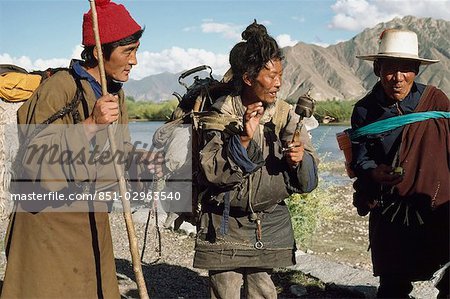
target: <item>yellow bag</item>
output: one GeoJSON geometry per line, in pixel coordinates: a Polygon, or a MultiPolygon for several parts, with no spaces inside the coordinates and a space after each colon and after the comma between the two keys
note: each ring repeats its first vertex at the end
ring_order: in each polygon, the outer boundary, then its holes
{"type": "Polygon", "coordinates": [[[15,102],[25,101],[25,100],[29,99],[35,90],[39,86],[42,77],[40,75],[14,72],[8,72],[0,75],[0,97],[6,101],[15,102]]]}

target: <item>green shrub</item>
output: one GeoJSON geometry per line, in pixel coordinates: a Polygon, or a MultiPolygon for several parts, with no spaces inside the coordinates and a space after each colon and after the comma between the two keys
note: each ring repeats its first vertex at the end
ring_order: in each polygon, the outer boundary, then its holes
{"type": "MultiPolygon", "coordinates": [[[[310,246],[313,236],[319,226],[322,222],[334,219],[335,215],[331,203],[334,200],[341,200],[341,195],[330,183],[319,178],[319,183],[317,188],[308,194],[293,194],[287,199],[288,206],[291,216],[295,239],[300,248],[306,249],[310,246]]],[[[319,173],[326,172],[338,172],[345,171],[341,162],[328,162],[319,164],[319,173]]]]}
{"type": "Polygon", "coordinates": [[[314,114],[317,119],[321,122],[325,116],[329,116],[335,118],[335,122],[349,122],[350,120],[354,105],[357,102],[353,100],[329,100],[325,101],[320,101],[316,102],[315,114],[314,114]]]}
{"type": "Polygon", "coordinates": [[[157,103],[151,102],[141,101],[137,102],[131,97],[127,97],[126,102],[128,113],[130,119],[138,119],[156,121],[164,121],[170,118],[171,115],[179,102],[176,100],[165,101],[157,103]]]}

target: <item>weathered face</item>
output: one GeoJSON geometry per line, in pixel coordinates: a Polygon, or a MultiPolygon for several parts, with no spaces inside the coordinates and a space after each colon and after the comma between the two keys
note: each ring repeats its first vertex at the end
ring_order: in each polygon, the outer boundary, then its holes
{"type": "Polygon", "coordinates": [[[124,46],[119,46],[112,51],[111,55],[109,60],[104,60],[105,71],[107,76],[117,81],[124,82],[128,81],[130,72],[132,67],[137,64],[136,53],[140,44],[140,41],[124,46]]]}
{"type": "Polygon", "coordinates": [[[277,93],[281,87],[282,75],[283,68],[282,67],[282,62],[279,60],[270,60],[260,71],[255,79],[250,81],[249,87],[251,88],[254,95],[262,102],[268,104],[274,103],[277,97],[277,93]]]}
{"type": "Polygon", "coordinates": [[[418,70],[418,62],[410,60],[404,60],[400,59],[396,60],[391,59],[379,60],[379,68],[381,83],[386,94],[390,98],[396,101],[400,101],[404,99],[410,92],[415,78],[418,70]]]}

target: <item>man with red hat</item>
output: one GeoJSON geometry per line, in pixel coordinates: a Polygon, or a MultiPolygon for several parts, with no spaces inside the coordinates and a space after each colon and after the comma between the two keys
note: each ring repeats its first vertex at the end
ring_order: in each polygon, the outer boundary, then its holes
{"type": "Polygon", "coordinates": [[[449,198],[449,168],[450,134],[449,130],[450,102],[447,96],[436,87],[415,82],[420,65],[428,65],[439,61],[419,57],[417,34],[411,31],[398,29],[388,29],[383,32],[379,41],[379,53],[356,57],[373,62],[374,72],[380,79],[369,94],[355,104],[352,117],[352,167],[357,177],[355,183],[354,204],[361,216],[370,212],[369,225],[369,236],[374,275],[380,277],[380,285],[378,289],[377,298],[408,298],[413,288],[412,281],[429,280],[435,272],[443,275],[436,275],[436,285],[439,290],[438,298],[449,298],[449,198]]]}
{"type": "Polygon", "coordinates": [[[100,202],[106,199],[111,199],[118,189],[113,162],[102,158],[111,154],[105,127],[114,122],[118,151],[129,155],[131,146],[129,133],[126,127],[128,120],[122,83],[128,81],[131,68],[137,64],[136,53],[143,30],[131,16],[124,6],[106,0],[96,1],[100,38],[102,44],[104,65],[106,74],[108,95],[102,95],[98,56],[92,25],[92,11],[83,16],[83,61],[74,61],[70,69],[60,71],[46,80],[18,112],[19,124],[32,124],[53,123],[30,139],[23,160],[23,178],[30,181],[34,191],[38,189],[41,195],[62,194],[63,201],[50,203],[43,201],[37,204],[17,204],[8,229],[6,248],[8,261],[1,298],[120,298],[119,294],[108,214],[112,205],[111,201],[100,202]],[[95,194],[88,203],[75,200],[87,194],[95,194]],[[41,149],[52,144],[52,151],[33,152],[33,148],[41,149]],[[68,153],[71,160],[61,158],[68,153]],[[66,112],[57,113],[66,107],[66,112]],[[48,120],[56,114],[56,119],[48,120]],[[54,154],[61,159],[54,159],[54,154]]]}

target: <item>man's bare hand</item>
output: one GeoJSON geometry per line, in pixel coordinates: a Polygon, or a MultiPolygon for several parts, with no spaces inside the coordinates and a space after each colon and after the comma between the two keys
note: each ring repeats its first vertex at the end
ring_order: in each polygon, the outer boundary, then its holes
{"type": "Polygon", "coordinates": [[[264,113],[264,108],[262,102],[257,102],[251,104],[246,107],[246,111],[244,115],[244,131],[241,137],[241,143],[246,149],[251,139],[252,139],[255,132],[259,125],[259,122],[264,113]]]}
{"type": "Polygon", "coordinates": [[[96,101],[92,112],[90,116],[82,122],[86,125],[85,128],[85,133],[89,141],[97,132],[103,129],[108,125],[118,120],[119,112],[118,96],[116,95],[107,94],[107,95],[101,97],[96,101]]]}
{"type": "Polygon", "coordinates": [[[118,96],[109,94],[99,98],[95,103],[93,110],[91,115],[96,125],[111,124],[117,120],[119,115],[119,111],[118,96]]]}
{"type": "Polygon", "coordinates": [[[302,143],[298,141],[299,142],[290,142],[288,143],[286,148],[284,151],[284,155],[289,166],[292,167],[296,167],[302,161],[304,153],[304,147],[302,143]]]}

